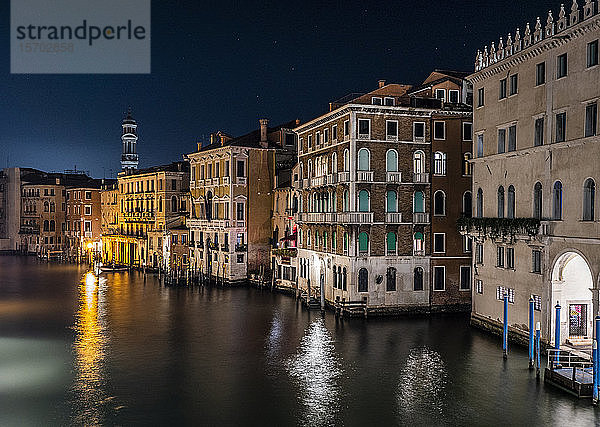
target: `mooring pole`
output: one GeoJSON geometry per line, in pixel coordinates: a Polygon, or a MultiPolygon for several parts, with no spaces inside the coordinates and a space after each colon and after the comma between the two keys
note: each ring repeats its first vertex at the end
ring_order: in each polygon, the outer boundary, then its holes
{"type": "Polygon", "coordinates": [[[534,300],[532,295],[529,300],[529,368],[531,371],[534,367],[534,300]]]}
{"type": "Polygon", "coordinates": [[[536,325],[536,376],[539,377],[540,375],[541,360],[540,347],[540,343],[541,327],[540,322],[537,322],[536,325]]]}
{"type": "Polygon", "coordinates": [[[559,363],[560,357],[560,330],[561,318],[560,320],[561,312],[561,307],[558,301],[555,307],[555,347],[556,351],[557,349],[556,356],[556,365],[560,364],[559,363]]]}
{"type": "Polygon", "coordinates": [[[503,358],[507,360],[508,338],[508,295],[504,295],[504,308],[503,331],[503,358]]]}
{"type": "Polygon", "coordinates": [[[595,328],[596,336],[593,342],[593,401],[594,405],[598,405],[599,401],[599,391],[598,389],[600,385],[600,348],[599,344],[600,324],[600,316],[595,316],[595,328]]]}

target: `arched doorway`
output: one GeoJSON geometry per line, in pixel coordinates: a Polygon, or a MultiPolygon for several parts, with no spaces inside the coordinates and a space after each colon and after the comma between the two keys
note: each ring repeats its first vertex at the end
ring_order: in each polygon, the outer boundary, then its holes
{"type": "Polygon", "coordinates": [[[560,315],[561,319],[560,342],[564,344],[567,340],[574,344],[582,343],[582,340],[592,339],[593,333],[593,311],[592,294],[593,282],[591,269],[582,255],[574,251],[569,251],[558,257],[555,262],[552,269],[552,283],[551,316],[552,322],[550,328],[551,332],[550,341],[554,344],[555,336],[556,314],[555,307],[558,301],[561,307],[560,315]]]}

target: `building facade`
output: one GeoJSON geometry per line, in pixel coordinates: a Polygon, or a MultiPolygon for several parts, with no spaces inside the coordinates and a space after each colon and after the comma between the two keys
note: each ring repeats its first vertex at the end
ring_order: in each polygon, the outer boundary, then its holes
{"type": "Polygon", "coordinates": [[[244,283],[248,280],[271,280],[271,222],[275,183],[275,171],[277,159],[291,157],[286,147],[295,143],[292,129],[296,122],[268,128],[268,120],[261,119],[257,130],[235,139],[221,132],[212,135],[210,144],[187,156],[191,169],[190,189],[192,200],[189,223],[191,245],[190,262],[194,272],[231,285],[244,283]]]}
{"type": "Polygon", "coordinates": [[[102,221],[100,187],[101,187],[101,181],[92,181],[88,185],[80,187],[70,188],[66,190],[66,227],[65,234],[67,246],[67,256],[70,260],[79,262],[84,261],[89,262],[99,257],[101,250],[101,241],[102,221]]]}
{"type": "Polygon", "coordinates": [[[470,186],[470,176],[462,174],[463,159],[470,151],[470,140],[463,141],[463,128],[470,132],[471,114],[463,90],[464,78],[446,75],[434,76],[418,87],[380,82],[377,89],[365,95],[353,95],[331,104],[329,112],[295,129],[299,139],[299,175],[298,186],[302,193],[298,216],[298,271],[300,288],[311,295],[323,295],[328,304],[339,300],[365,302],[370,311],[384,313],[407,311],[465,310],[470,301],[469,289],[460,290],[460,265],[470,267],[470,254],[462,250],[462,240],[454,225],[462,211],[459,207],[470,186]],[[445,101],[437,89],[444,89],[446,97],[452,89],[452,103],[445,101]],[[435,193],[439,206],[434,207],[432,200],[435,193]],[[432,211],[437,208],[436,218],[432,219],[432,211]]]}
{"type": "Polygon", "coordinates": [[[598,279],[600,272],[600,246],[595,181],[600,178],[596,160],[600,153],[597,106],[600,97],[598,47],[600,17],[596,1],[587,0],[582,6],[574,1],[570,9],[561,8],[555,20],[551,12],[543,22],[538,18],[534,27],[526,26],[523,33],[518,32],[477,54],[475,72],[469,77],[475,92],[473,167],[474,220],[465,223],[463,229],[474,238],[474,276],[472,320],[496,328],[502,320],[503,298],[507,294],[509,301],[509,324],[514,331],[528,332],[528,305],[531,297],[535,303],[535,321],[541,321],[542,340],[554,344],[555,307],[558,302],[561,308],[561,341],[584,342],[593,336],[592,320],[598,312],[598,279]]]}

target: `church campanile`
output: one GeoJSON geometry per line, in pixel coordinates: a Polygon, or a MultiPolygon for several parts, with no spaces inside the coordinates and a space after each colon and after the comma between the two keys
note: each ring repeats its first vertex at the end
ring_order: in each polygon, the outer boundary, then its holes
{"type": "Polygon", "coordinates": [[[137,151],[137,142],[138,138],[137,133],[137,124],[131,115],[131,109],[129,106],[127,114],[122,123],[122,134],[121,138],[122,142],[122,154],[121,161],[122,171],[126,172],[137,169],[139,161],[137,151]]]}

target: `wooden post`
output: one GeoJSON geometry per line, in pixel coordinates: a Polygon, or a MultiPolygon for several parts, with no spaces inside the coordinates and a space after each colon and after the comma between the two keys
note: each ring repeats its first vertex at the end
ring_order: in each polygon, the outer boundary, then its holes
{"type": "Polygon", "coordinates": [[[507,359],[508,352],[507,354],[508,344],[508,295],[505,294],[503,299],[504,301],[503,327],[503,359],[507,359]]]}

